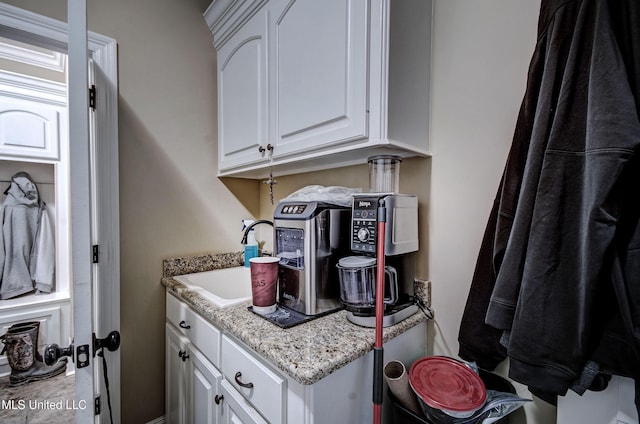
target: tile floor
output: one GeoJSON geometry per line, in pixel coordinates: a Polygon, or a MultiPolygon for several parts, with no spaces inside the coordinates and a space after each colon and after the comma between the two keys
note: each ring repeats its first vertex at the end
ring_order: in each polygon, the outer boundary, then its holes
{"type": "Polygon", "coordinates": [[[73,410],[75,394],[73,375],[68,376],[64,374],[43,381],[29,383],[23,386],[13,387],[9,386],[9,377],[0,377],[0,424],[30,424],[45,423],[50,424],[75,422],[74,417],[75,411],[73,410]]]}

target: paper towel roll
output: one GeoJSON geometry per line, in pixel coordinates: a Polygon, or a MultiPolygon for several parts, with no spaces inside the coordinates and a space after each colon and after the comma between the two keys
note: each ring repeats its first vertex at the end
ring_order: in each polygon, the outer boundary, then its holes
{"type": "Polygon", "coordinates": [[[384,367],[384,375],[390,390],[402,406],[420,416],[423,414],[418,402],[417,398],[409,383],[409,376],[403,363],[397,360],[393,360],[386,363],[384,367]]]}

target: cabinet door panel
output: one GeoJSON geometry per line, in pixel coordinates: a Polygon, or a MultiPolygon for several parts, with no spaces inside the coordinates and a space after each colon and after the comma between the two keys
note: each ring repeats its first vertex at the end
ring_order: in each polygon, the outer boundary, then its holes
{"type": "Polygon", "coordinates": [[[187,351],[189,356],[187,360],[188,361],[189,391],[188,393],[189,405],[188,409],[191,416],[189,422],[198,423],[215,424],[219,422],[219,409],[214,401],[215,396],[219,393],[219,384],[222,378],[221,374],[207,359],[203,354],[193,347],[189,347],[187,351]]]}
{"type": "Polygon", "coordinates": [[[266,11],[260,11],[249,20],[218,52],[218,69],[219,157],[220,169],[225,169],[242,164],[246,164],[263,160],[263,156],[258,153],[258,146],[266,146],[267,128],[266,35],[266,11]]]}
{"type": "Polygon", "coordinates": [[[320,2],[315,0],[281,0],[275,23],[274,69],[275,81],[273,100],[276,113],[276,134],[274,156],[366,136],[367,110],[367,2],[357,1],[329,0],[320,2]]]}
{"type": "Polygon", "coordinates": [[[59,160],[59,146],[61,134],[60,120],[64,117],[64,110],[58,107],[29,101],[7,98],[0,101],[0,154],[14,156],[52,159],[59,160]]]}
{"type": "Polygon", "coordinates": [[[166,323],[166,373],[165,377],[166,393],[166,406],[165,419],[168,424],[181,424],[186,422],[186,411],[185,404],[186,400],[185,379],[185,365],[179,354],[185,351],[188,343],[188,339],[180,334],[172,325],[166,323]]]}
{"type": "Polygon", "coordinates": [[[223,404],[222,418],[221,424],[269,424],[257,412],[243,397],[240,393],[235,390],[227,380],[222,380],[221,385],[221,391],[224,397],[223,404]]]}

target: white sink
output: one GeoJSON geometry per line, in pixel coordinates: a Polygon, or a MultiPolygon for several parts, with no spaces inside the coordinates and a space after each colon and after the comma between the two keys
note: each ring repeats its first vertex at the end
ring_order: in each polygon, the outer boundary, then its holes
{"type": "Polygon", "coordinates": [[[235,305],[246,301],[251,300],[251,290],[250,269],[245,267],[234,267],[210,271],[174,276],[173,278],[193,290],[197,292],[219,308],[223,308],[235,305]]]}

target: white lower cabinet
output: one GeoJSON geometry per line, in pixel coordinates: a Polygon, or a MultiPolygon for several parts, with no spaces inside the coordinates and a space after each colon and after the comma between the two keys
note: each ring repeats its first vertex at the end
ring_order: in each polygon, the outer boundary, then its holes
{"type": "Polygon", "coordinates": [[[223,424],[249,424],[253,423],[258,424],[264,424],[268,423],[248,402],[226,379],[221,382],[222,407],[222,417],[220,422],[223,424]]]}
{"type": "Polygon", "coordinates": [[[225,335],[184,303],[168,293],[167,297],[166,350],[166,401],[165,422],[170,424],[265,423],[285,423],[286,380],[270,369],[245,348],[225,335]]]}
{"type": "Polygon", "coordinates": [[[265,417],[268,422],[275,423],[285,422],[287,389],[287,381],[272,370],[246,348],[225,334],[222,339],[222,368],[224,376],[239,393],[265,417]]]}
{"type": "Polygon", "coordinates": [[[198,424],[216,424],[220,422],[219,394],[222,375],[218,369],[220,354],[220,331],[185,304],[171,295],[167,295],[166,306],[166,375],[165,422],[171,424],[193,423],[198,424]]]}
{"type": "MultiPolygon", "coordinates": [[[[168,292],[167,298],[166,351],[166,402],[165,423],[277,424],[370,423],[372,419],[373,352],[368,353],[311,385],[302,384],[276,370],[271,364],[243,343],[229,334],[225,334],[168,292]]],[[[421,323],[386,343],[384,354],[385,361],[396,359],[408,364],[426,355],[426,323],[421,323]]],[[[384,422],[390,422],[390,401],[385,399],[383,409],[384,422]]]]}
{"type": "Polygon", "coordinates": [[[206,423],[213,424],[221,422],[219,418],[220,412],[218,406],[221,400],[220,395],[220,384],[222,380],[222,374],[207,359],[202,353],[190,345],[187,347],[185,361],[187,365],[187,421],[191,423],[206,423]]]}
{"type": "Polygon", "coordinates": [[[222,375],[208,359],[192,344],[189,339],[180,334],[171,324],[166,323],[166,408],[165,423],[189,423],[216,424],[220,422],[219,413],[216,402],[219,402],[220,383],[222,379],[222,375]]]}
{"type": "Polygon", "coordinates": [[[189,340],[178,332],[171,324],[166,323],[166,360],[165,381],[165,422],[171,424],[186,423],[186,375],[185,364],[182,358],[185,352],[189,340]]]}

